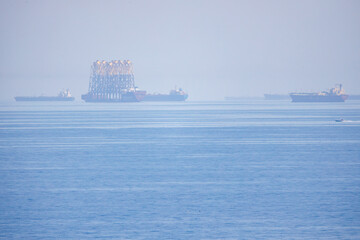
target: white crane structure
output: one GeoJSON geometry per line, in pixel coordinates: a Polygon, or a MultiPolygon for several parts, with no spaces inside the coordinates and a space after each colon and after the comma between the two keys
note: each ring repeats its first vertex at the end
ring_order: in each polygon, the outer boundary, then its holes
{"type": "Polygon", "coordinates": [[[134,79],[133,68],[132,62],[128,60],[114,60],[109,62],[105,61],[97,61],[92,64],[91,68],[91,72],[89,84],[89,94],[93,96],[100,99],[116,99],[121,98],[121,94],[125,92],[134,91],[135,87],[134,79]]]}

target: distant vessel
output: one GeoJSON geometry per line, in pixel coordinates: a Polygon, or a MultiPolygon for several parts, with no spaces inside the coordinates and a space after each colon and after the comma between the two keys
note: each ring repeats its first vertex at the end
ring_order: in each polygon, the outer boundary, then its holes
{"type": "Polygon", "coordinates": [[[358,94],[356,95],[349,95],[349,98],[347,99],[352,100],[360,100],[360,95],[358,94]]]}
{"type": "Polygon", "coordinates": [[[266,100],[287,100],[289,99],[289,95],[275,94],[264,94],[265,101],[266,100]]]}
{"type": "Polygon", "coordinates": [[[340,83],[339,87],[332,88],[328,91],[324,91],[316,93],[291,93],[288,95],[292,98],[292,102],[343,102],[349,97],[342,88],[342,86],[340,83]]]}
{"type": "Polygon", "coordinates": [[[344,119],[336,119],[335,122],[344,122],[344,119]]]}
{"type": "Polygon", "coordinates": [[[59,96],[33,96],[35,97],[27,96],[19,96],[15,97],[15,100],[18,101],[74,101],[75,98],[72,96],[69,90],[70,89],[66,89],[68,90],[62,91],[57,95],[59,96]]]}
{"type": "Polygon", "coordinates": [[[180,88],[179,89],[171,90],[169,94],[146,94],[143,100],[144,101],[184,101],[188,98],[188,94],[185,92],[180,88]]]}

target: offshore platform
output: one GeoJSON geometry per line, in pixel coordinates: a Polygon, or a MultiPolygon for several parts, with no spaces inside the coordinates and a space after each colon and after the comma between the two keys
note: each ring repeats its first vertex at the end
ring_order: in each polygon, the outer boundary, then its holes
{"type": "Polygon", "coordinates": [[[87,102],[137,102],[142,100],[146,96],[146,91],[139,91],[135,86],[132,61],[127,60],[114,60],[109,62],[105,61],[97,61],[92,64],[91,68],[91,72],[89,84],[89,88],[88,93],[81,96],[82,99],[87,102]]]}

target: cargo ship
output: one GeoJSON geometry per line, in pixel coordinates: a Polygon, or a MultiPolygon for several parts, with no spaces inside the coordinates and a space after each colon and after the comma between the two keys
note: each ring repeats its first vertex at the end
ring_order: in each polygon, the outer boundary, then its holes
{"type": "Polygon", "coordinates": [[[146,94],[143,100],[144,101],[184,101],[188,98],[188,94],[185,92],[180,88],[178,89],[171,90],[169,94],[146,94]]]}
{"type": "Polygon", "coordinates": [[[141,91],[137,89],[128,89],[130,90],[122,91],[118,94],[98,94],[92,93],[90,92],[81,96],[82,100],[86,102],[139,102],[143,100],[146,94],[146,91],[141,91]]]}
{"type": "Polygon", "coordinates": [[[15,97],[15,100],[18,101],[74,101],[75,98],[72,96],[69,90],[70,89],[66,89],[68,90],[62,91],[58,94],[58,96],[19,96],[15,97]]]}
{"type": "Polygon", "coordinates": [[[349,98],[347,99],[352,100],[360,100],[360,94],[355,95],[354,93],[353,95],[349,95],[349,98]]]}
{"type": "Polygon", "coordinates": [[[288,95],[292,98],[292,102],[343,102],[347,99],[348,99],[349,95],[345,94],[345,92],[342,88],[341,84],[333,88],[332,88],[328,91],[324,91],[316,93],[291,93],[288,95]]]}

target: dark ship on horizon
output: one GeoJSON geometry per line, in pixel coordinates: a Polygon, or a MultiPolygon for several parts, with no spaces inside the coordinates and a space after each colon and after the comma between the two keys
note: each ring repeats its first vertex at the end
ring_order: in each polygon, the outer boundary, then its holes
{"type": "Polygon", "coordinates": [[[143,100],[144,101],[184,101],[188,98],[188,94],[180,88],[179,89],[175,88],[174,90],[171,90],[169,94],[146,94],[143,100]]]}
{"type": "Polygon", "coordinates": [[[57,95],[59,96],[16,96],[15,99],[17,101],[74,101],[75,98],[72,96],[69,89],[65,89],[67,90],[62,91],[57,95]]]}
{"type": "Polygon", "coordinates": [[[343,102],[347,99],[348,99],[349,95],[345,94],[345,92],[342,88],[342,84],[340,84],[334,88],[332,88],[328,91],[324,91],[316,93],[317,92],[307,93],[291,93],[288,95],[292,98],[292,102],[343,102]]]}
{"type": "Polygon", "coordinates": [[[88,93],[82,95],[81,98],[86,102],[137,102],[142,101],[146,94],[146,91],[141,91],[135,86],[132,61],[127,60],[114,60],[110,62],[104,61],[95,61],[91,67],[91,74],[89,84],[89,89],[88,93]]]}

